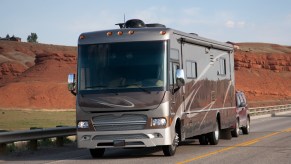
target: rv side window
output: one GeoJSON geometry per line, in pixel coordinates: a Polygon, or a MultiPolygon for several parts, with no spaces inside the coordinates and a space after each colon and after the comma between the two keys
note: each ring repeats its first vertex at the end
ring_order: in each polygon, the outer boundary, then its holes
{"type": "Polygon", "coordinates": [[[170,74],[169,78],[170,86],[174,85],[173,84],[173,71],[171,70],[173,70],[172,66],[173,64],[174,63],[170,62],[169,71],[169,76],[170,74]]]}
{"type": "Polygon", "coordinates": [[[218,74],[221,75],[226,75],[226,59],[224,58],[220,58],[219,61],[220,66],[218,74]]]}
{"type": "Polygon", "coordinates": [[[197,63],[193,61],[187,61],[186,64],[186,74],[187,78],[194,79],[192,78],[197,78],[197,63]]]}
{"type": "Polygon", "coordinates": [[[175,49],[171,49],[170,52],[170,58],[175,60],[179,60],[179,50],[175,49]]]}

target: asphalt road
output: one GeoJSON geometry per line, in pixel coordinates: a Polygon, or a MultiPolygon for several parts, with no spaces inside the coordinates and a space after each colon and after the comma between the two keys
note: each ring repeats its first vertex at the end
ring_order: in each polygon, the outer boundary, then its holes
{"type": "Polygon", "coordinates": [[[159,163],[183,163],[224,164],[233,163],[237,164],[241,163],[256,164],[254,163],[265,164],[291,164],[291,113],[266,118],[252,119],[251,124],[251,133],[248,135],[241,135],[237,138],[233,138],[230,140],[220,140],[218,145],[213,146],[211,145],[201,146],[197,140],[188,141],[182,144],[177,150],[175,156],[171,157],[165,157],[161,149],[157,148],[124,149],[107,149],[104,157],[99,159],[92,159],[88,150],[82,149],[77,149],[74,144],[59,148],[42,148],[35,152],[16,152],[0,158],[0,163],[47,163],[51,164],[64,163],[70,164],[75,163],[114,163],[123,164],[139,163],[137,164],[148,163],[156,164],[159,163]]]}

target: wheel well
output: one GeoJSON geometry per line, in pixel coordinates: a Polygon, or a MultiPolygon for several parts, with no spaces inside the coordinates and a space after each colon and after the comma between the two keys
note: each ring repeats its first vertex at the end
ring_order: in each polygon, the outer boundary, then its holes
{"type": "Polygon", "coordinates": [[[181,121],[179,117],[176,121],[175,130],[178,134],[179,138],[179,142],[181,142],[181,121]]]}
{"type": "Polygon", "coordinates": [[[216,119],[217,119],[219,126],[219,128],[221,128],[221,124],[220,113],[217,113],[216,119]]]}

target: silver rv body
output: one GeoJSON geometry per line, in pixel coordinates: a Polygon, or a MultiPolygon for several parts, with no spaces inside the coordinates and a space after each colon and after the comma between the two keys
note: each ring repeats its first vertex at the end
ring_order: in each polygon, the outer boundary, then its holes
{"type": "Polygon", "coordinates": [[[217,129],[221,131],[232,129],[235,124],[236,118],[234,76],[234,64],[233,47],[228,44],[204,38],[194,34],[190,34],[163,27],[147,27],[143,28],[125,28],[85,33],[81,34],[78,43],[78,65],[76,95],[77,144],[79,148],[84,148],[100,150],[107,148],[148,147],[163,146],[165,155],[174,155],[170,153],[165,153],[169,147],[177,146],[177,143],[189,138],[198,138],[202,144],[206,137],[206,144],[218,144],[207,138],[210,134],[217,135],[217,129]],[[182,75],[181,79],[177,78],[178,74],[182,75]]]}

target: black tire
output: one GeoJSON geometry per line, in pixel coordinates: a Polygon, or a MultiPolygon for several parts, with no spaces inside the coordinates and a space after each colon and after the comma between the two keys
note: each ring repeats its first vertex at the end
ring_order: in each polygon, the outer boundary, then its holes
{"type": "Polygon", "coordinates": [[[238,137],[239,136],[240,128],[239,120],[237,119],[235,127],[236,128],[231,131],[232,138],[233,137],[238,137]]]}
{"type": "Polygon", "coordinates": [[[174,140],[173,139],[172,145],[168,145],[162,146],[163,152],[165,156],[173,156],[175,153],[179,143],[179,136],[177,132],[176,133],[174,140]]]}
{"type": "Polygon", "coordinates": [[[200,135],[199,137],[199,141],[200,145],[208,145],[209,142],[207,136],[205,135],[200,135]]]}
{"type": "Polygon", "coordinates": [[[243,134],[249,134],[250,132],[250,118],[248,117],[247,121],[246,126],[242,127],[242,130],[243,134]]]}
{"type": "Polygon", "coordinates": [[[217,145],[219,141],[220,134],[220,130],[218,120],[216,120],[215,130],[214,131],[207,134],[207,137],[209,141],[210,145],[217,145]]]}
{"type": "Polygon", "coordinates": [[[103,157],[103,156],[105,152],[105,148],[99,148],[95,149],[90,149],[90,153],[93,159],[94,158],[98,158],[103,157]]]}

